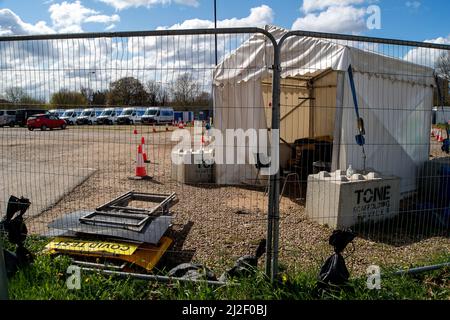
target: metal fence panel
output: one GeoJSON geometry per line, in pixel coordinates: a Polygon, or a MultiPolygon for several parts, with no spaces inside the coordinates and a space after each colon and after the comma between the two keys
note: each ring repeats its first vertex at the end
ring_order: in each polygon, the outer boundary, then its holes
{"type": "Polygon", "coordinates": [[[280,249],[282,263],[294,267],[309,268],[322,264],[331,248],[328,244],[331,229],[352,229],[358,236],[354,246],[348,250],[351,271],[362,275],[371,264],[402,266],[435,254],[448,252],[449,225],[446,169],[448,165],[448,154],[442,150],[443,140],[448,138],[446,133],[447,123],[431,123],[435,107],[445,105],[449,90],[448,83],[449,75],[445,68],[449,55],[449,46],[394,40],[297,31],[278,35],[283,38],[278,42],[281,50],[281,136],[289,147],[285,152],[291,152],[286,164],[289,170],[299,173],[289,182],[292,197],[300,199],[293,202],[284,197],[280,205],[280,249]],[[355,136],[363,134],[365,145],[360,147],[355,136]],[[362,129],[358,118],[363,119],[364,124],[362,129]],[[438,87],[443,93],[439,100],[438,87]],[[297,192],[299,182],[302,192],[297,192]],[[399,180],[388,180],[396,176],[399,180]]]}
{"type": "Polygon", "coordinates": [[[445,67],[450,51],[448,46],[434,44],[306,32],[289,32],[273,26],[264,30],[255,28],[190,30],[163,30],[143,32],[0,37],[0,109],[16,110],[16,127],[10,127],[6,115],[0,118],[1,167],[0,210],[4,213],[10,194],[31,198],[32,205],[27,213],[27,223],[32,234],[52,236],[51,223],[59,224],[59,230],[83,219],[84,227],[110,237],[120,222],[122,235],[144,230],[148,215],[167,214],[169,207],[165,199],[175,192],[180,202],[171,208],[172,225],[163,219],[152,226],[174,240],[168,251],[165,269],[186,261],[203,262],[219,274],[243,254],[252,254],[265,237],[267,245],[265,260],[266,272],[273,280],[277,276],[279,262],[292,269],[317,267],[329,253],[328,238],[333,229],[351,227],[358,235],[350,262],[351,270],[362,273],[372,263],[401,265],[449,249],[448,156],[442,149],[447,124],[432,124],[433,107],[444,105],[448,96],[448,76],[445,67]],[[48,130],[48,124],[28,124],[25,118],[51,109],[63,112],[68,125],[64,130],[48,130]],[[163,119],[167,106],[179,111],[191,110],[195,113],[178,113],[175,119],[166,124],[141,123],[142,113],[147,112],[147,119],[163,119]],[[155,210],[149,209],[142,193],[164,194],[151,198],[160,204],[155,210]],[[176,159],[194,159],[194,153],[200,161],[190,168],[177,164],[176,159]],[[107,208],[120,210],[120,217],[110,214],[107,208]],[[84,111],[77,123],[73,113],[84,111]],[[216,45],[220,65],[215,65],[216,45]],[[180,143],[180,139],[187,136],[188,145],[180,143]],[[103,111],[103,124],[96,123],[103,111]],[[36,130],[26,130],[29,125],[36,126],[36,130]],[[208,160],[214,154],[214,167],[208,160]],[[124,116],[112,115],[120,110],[124,116]]]}
{"type": "MultiPolygon", "coordinates": [[[[245,117],[251,120],[252,114],[262,107],[248,102],[240,106],[224,105],[222,109],[232,109],[233,119],[215,119],[212,94],[215,53],[215,36],[217,32],[217,52],[220,59],[229,56],[243,43],[253,37],[271,42],[273,38],[263,29],[245,28],[216,30],[166,30],[146,32],[12,37],[0,39],[1,91],[4,96],[1,109],[24,110],[17,113],[18,126],[1,128],[2,180],[0,211],[5,212],[9,196],[13,194],[30,198],[32,204],[26,216],[30,233],[47,236],[73,236],[80,231],[105,237],[129,235],[137,230],[143,230],[148,212],[138,211],[149,206],[138,198],[128,204],[136,209],[121,210],[121,216],[106,217],[103,204],[129,191],[159,194],[176,193],[179,203],[171,209],[171,226],[165,234],[174,240],[167,253],[166,270],[183,262],[195,261],[206,264],[218,274],[230,267],[239,256],[253,254],[261,239],[266,238],[268,200],[266,190],[260,181],[255,182],[255,165],[244,166],[244,174],[231,185],[213,183],[214,172],[206,161],[187,167],[174,165],[173,157],[186,158],[186,149],[211,149],[207,146],[212,140],[206,127],[234,130],[241,129],[240,120],[245,117]],[[147,107],[169,107],[183,112],[178,120],[165,123],[142,123],[140,117],[147,107]],[[57,128],[50,128],[50,124],[27,124],[25,118],[32,115],[33,109],[38,115],[52,109],[67,121],[67,125],[59,123],[57,128]],[[108,108],[121,109],[124,122],[118,125],[119,117],[104,113],[103,124],[98,123],[100,113],[108,108]],[[190,147],[180,145],[178,139],[188,134],[190,147]],[[195,133],[194,119],[200,122],[200,133],[195,133]],[[152,179],[136,180],[142,175],[152,179]],[[141,214],[136,219],[129,214],[141,214]],[[74,111],[79,113],[77,118],[73,117],[74,111]]],[[[245,68],[237,66],[231,71],[244,72],[265,67],[267,61],[260,60],[245,68]]],[[[247,141],[238,140],[232,150],[248,149],[247,141]]],[[[168,228],[165,221],[153,227],[164,228],[154,234],[162,234],[168,228]]],[[[224,165],[225,174],[232,173],[233,162],[230,167],[224,165]]],[[[248,84],[249,96],[254,94],[254,85],[248,84]]],[[[162,117],[169,110],[160,109],[157,114],[162,117]]],[[[218,141],[215,148],[224,148],[225,144],[218,141]]],[[[148,239],[133,235],[133,240],[148,239]]]]}

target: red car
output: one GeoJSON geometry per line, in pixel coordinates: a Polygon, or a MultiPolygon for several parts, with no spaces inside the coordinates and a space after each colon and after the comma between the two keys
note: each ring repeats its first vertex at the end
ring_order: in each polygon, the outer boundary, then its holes
{"type": "Polygon", "coordinates": [[[67,124],[65,120],[60,119],[56,116],[51,114],[37,114],[28,118],[27,122],[27,126],[30,131],[35,130],[33,129],[39,128],[43,131],[49,129],[59,128],[63,130],[67,127],[67,124]]]}

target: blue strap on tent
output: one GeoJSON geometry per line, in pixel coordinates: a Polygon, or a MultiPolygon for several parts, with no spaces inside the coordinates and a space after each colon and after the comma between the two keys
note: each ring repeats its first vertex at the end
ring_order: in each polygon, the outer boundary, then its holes
{"type": "Polygon", "coordinates": [[[349,65],[348,71],[350,82],[350,86],[352,93],[355,111],[356,113],[358,124],[359,134],[354,138],[356,138],[356,142],[359,146],[363,147],[365,144],[365,139],[364,134],[365,136],[364,124],[363,120],[360,116],[359,111],[358,101],[356,91],[353,74],[353,71],[351,65],[349,65]]]}
{"type": "Polygon", "coordinates": [[[352,93],[354,105],[355,110],[357,118],[359,119],[360,118],[359,111],[358,102],[357,98],[355,85],[354,81],[353,72],[351,65],[349,65],[348,72],[349,73],[350,85],[352,93]]]}

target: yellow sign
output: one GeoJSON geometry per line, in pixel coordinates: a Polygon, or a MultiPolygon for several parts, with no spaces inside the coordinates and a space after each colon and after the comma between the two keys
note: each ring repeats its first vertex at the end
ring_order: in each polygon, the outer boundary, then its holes
{"type": "Polygon", "coordinates": [[[45,248],[50,251],[69,251],[74,252],[93,253],[97,253],[101,252],[128,256],[133,254],[137,250],[138,246],[137,244],[118,242],[100,241],[82,240],[70,238],[55,238],[48,244],[47,244],[45,248]]]}

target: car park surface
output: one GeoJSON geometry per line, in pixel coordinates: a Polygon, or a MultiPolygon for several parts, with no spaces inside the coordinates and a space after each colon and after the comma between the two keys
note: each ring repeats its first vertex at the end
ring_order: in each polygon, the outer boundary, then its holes
{"type": "MultiPolygon", "coordinates": [[[[113,197],[130,190],[141,192],[167,193],[176,192],[182,205],[175,208],[172,232],[189,234],[183,242],[173,244],[183,248],[184,252],[193,254],[194,259],[207,262],[216,268],[221,264],[216,261],[227,261],[246,254],[255,240],[264,237],[267,218],[267,198],[263,191],[249,190],[238,186],[184,185],[171,180],[171,153],[176,143],[171,141],[172,131],[160,130],[154,132],[149,126],[136,126],[139,136],[133,134],[134,127],[125,126],[81,126],[62,131],[31,132],[21,128],[3,128],[0,132],[0,161],[0,174],[6,178],[0,182],[0,210],[5,210],[4,206],[10,194],[22,195],[31,199],[30,218],[27,223],[31,233],[41,232],[47,228],[47,224],[66,213],[92,208],[103,204],[113,197]],[[147,174],[154,179],[150,181],[133,181],[128,178],[134,174],[136,162],[136,146],[142,134],[146,139],[145,150],[150,161],[147,165],[147,174]]],[[[282,244],[289,240],[289,249],[294,250],[307,242],[307,249],[296,256],[287,251],[281,255],[286,263],[296,263],[299,258],[305,267],[316,263],[317,250],[328,252],[327,240],[329,236],[329,229],[315,224],[307,219],[304,206],[285,197],[280,204],[280,226],[283,230],[282,244]]],[[[400,247],[381,245],[362,239],[357,240],[358,249],[352,261],[352,272],[365,273],[367,264],[371,263],[374,256],[388,262],[392,259],[401,259],[406,264],[427,252],[443,246],[449,248],[448,241],[438,238],[427,240],[427,251],[416,251],[414,244],[400,247]]],[[[443,156],[440,150],[441,144],[432,142],[432,155],[443,156]]]]}

